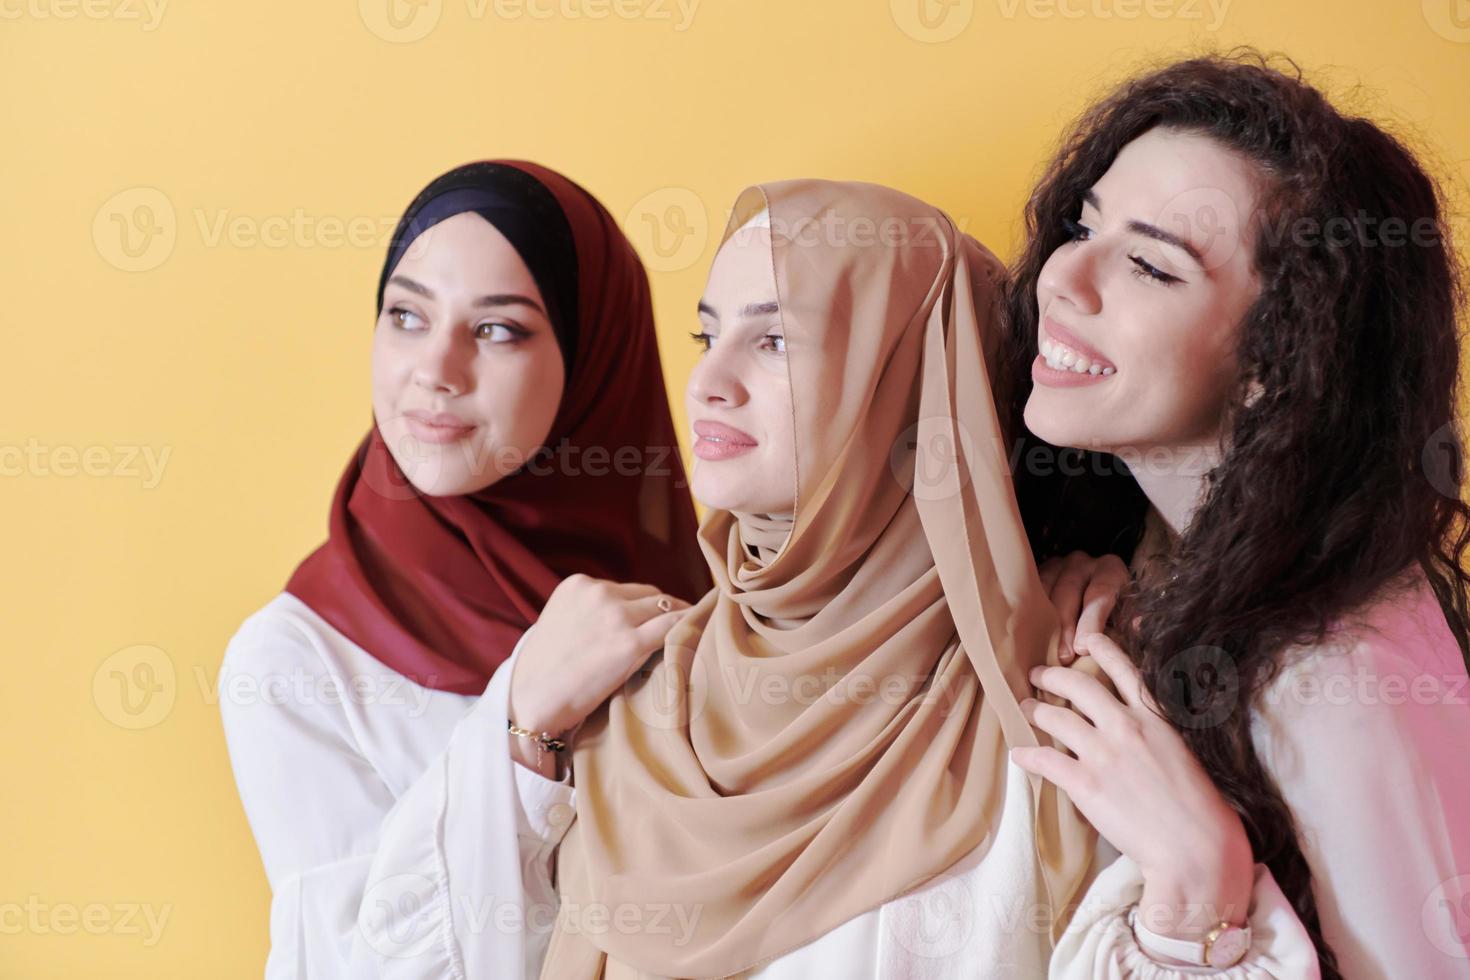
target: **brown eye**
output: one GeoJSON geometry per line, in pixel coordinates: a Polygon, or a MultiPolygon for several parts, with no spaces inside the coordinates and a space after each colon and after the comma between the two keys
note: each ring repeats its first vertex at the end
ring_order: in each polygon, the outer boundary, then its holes
{"type": "Polygon", "coordinates": [[[388,314],[390,321],[396,328],[403,329],[411,329],[411,324],[406,322],[404,318],[409,318],[418,319],[417,315],[403,307],[395,306],[388,309],[388,314]]]}
{"type": "Polygon", "coordinates": [[[496,322],[485,322],[476,327],[475,335],[477,339],[488,340],[493,343],[512,343],[523,339],[529,334],[525,330],[506,323],[496,322]]]}
{"type": "Polygon", "coordinates": [[[1091,229],[1077,221],[1069,219],[1063,219],[1063,226],[1070,240],[1075,241],[1082,241],[1092,234],[1091,229]]]}

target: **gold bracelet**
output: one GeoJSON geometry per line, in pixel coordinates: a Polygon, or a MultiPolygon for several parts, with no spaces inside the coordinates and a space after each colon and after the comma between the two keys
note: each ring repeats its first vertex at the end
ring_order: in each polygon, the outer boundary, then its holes
{"type": "Polygon", "coordinates": [[[508,732],[514,735],[531,739],[536,743],[537,749],[536,766],[539,771],[542,767],[542,762],[544,751],[562,752],[566,747],[565,741],[546,732],[537,733],[517,726],[508,718],[508,732]]]}

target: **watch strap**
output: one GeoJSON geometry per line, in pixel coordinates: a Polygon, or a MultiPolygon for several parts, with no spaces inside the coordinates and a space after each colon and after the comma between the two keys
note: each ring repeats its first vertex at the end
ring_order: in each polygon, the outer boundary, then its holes
{"type": "Polygon", "coordinates": [[[1190,965],[1207,966],[1204,943],[1162,936],[1146,928],[1138,919],[1136,904],[1130,911],[1128,921],[1136,940],[1145,952],[1182,961],[1190,965]]]}

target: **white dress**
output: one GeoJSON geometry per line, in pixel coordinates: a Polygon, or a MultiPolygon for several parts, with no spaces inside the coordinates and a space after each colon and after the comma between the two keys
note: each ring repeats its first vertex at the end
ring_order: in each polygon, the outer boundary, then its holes
{"type": "MultiPolygon", "coordinates": [[[[442,756],[456,725],[479,698],[424,688],[382,664],[345,637],[296,596],[283,592],[246,620],[229,643],[218,679],[219,704],[237,786],[272,890],[267,978],[377,977],[377,955],[356,927],[382,822],[398,800],[442,756]]],[[[518,793],[530,810],[520,836],[530,840],[547,827],[529,822],[546,812],[559,785],[517,765],[518,793]]],[[[528,848],[523,857],[536,861],[540,849],[528,848]]],[[[543,872],[526,874],[534,882],[543,872]]]]}
{"type": "MultiPolygon", "coordinates": [[[[267,977],[535,978],[557,907],[551,879],[555,848],[574,814],[574,787],[544,778],[510,761],[505,721],[512,656],[479,699],[424,690],[382,666],[292,596],[282,595],[246,622],[230,645],[220,682],[224,720],[240,789],[274,892],[267,977]],[[278,674],[298,668],[320,687],[350,690],[338,703],[303,696],[270,705],[229,697],[231,679],[278,674]]],[[[1327,934],[1348,977],[1470,977],[1470,951],[1459,937],[1470,902],[1455,904],[1469,889],[1470,784],[1458,777],[1470,740],[1464,666],[1457,658],[1424,663],[1422,651],[1443,650],[1447,626],[1423,590],[1387,634],[1308,651],[1274,683],[1257,714],[1256,741],[1299,820],[1327,934]],[[1382,681],[1390,670],[1410,682],[1426,674],[1440,685],[1411,698],[1311,696],[1304,684],[1331,680],[1365,665],[1382,681]],[[1391,839],[1394,861],[1380,856],[1391,839]]],[[[849,978],[1046,977],[1046,913],[1031,857],[1029,796],[1023,771],[1011,766],[1004,818],[983,860],[966,860],[936,880],[744,975],[755,980],[794,980],[814,975],[849,978]]],[[[1091,886],[1049,964],[1052,978],[1171,978],[1207,972],[1164,966],[1136,945],[1125,917],[1142,888],[1136,867],[1100,840],[1091,886]]],[[[1264,866],[1258,866],[1251,912],[1254,939],[1249,957],[1225,977],[1314,977],[1315,959],[1305,932],[1264,866]]],[[[646,909],[639,927],[679,929],[678,917],[646,909]]]]}

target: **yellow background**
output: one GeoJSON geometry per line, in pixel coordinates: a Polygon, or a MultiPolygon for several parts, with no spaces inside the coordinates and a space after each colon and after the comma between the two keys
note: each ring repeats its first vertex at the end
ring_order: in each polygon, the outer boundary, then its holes
{"type": "Polygon", "coordinates": [[[1006,259],[1014,255],[1022,200],[1061,127],[1085,101],[1141,62],[1244,42],[1290,52],[1331,92],[1407,133],[1452,181],[1457,207],[1470,146],[1470,4],[1463,0],[1232,0],[931,0],[926,22],[914,0],[684,0],[606,0],[601,19],[585,0],[419,0],[390,21],[385,0],[226,2],[177,0],[151,12],[135,0],[0,0],[3,338],[0,445],[30,453],[0,477],[6,653],[0,692],[4,801],[0,808],[0,977],[257,978],[267,946],[268,888],[234,788],[212,690],[224,644],[242,619],[279,591],[293,567],[324,535],[328,495],[367,421],[372,298],[386,239],[403,206],[430,177],[469,159],[515,155],[548,163],[584,183],[621,218],[650,265],[667,373],[682,427],[682,387],[696,350],[684,336],[726,211],[740,187],[764,179],[819,175],[890,183],[939,204],[1006,259]],[[127,906],[169,914],[156,943],[123,920],[127,906]]]}

